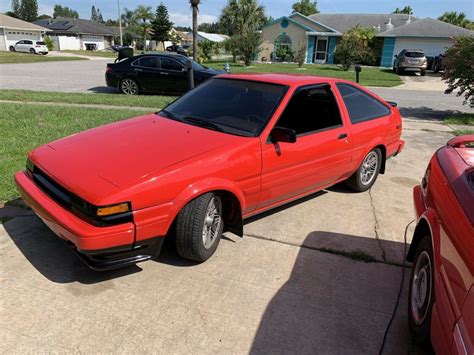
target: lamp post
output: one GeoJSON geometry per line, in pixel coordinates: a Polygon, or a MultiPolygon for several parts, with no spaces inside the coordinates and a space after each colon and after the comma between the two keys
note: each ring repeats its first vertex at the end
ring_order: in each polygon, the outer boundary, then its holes
{"type": "Polygon", "coordinates": [[[118,17],[119,25],[120,41],[120,45],[123,46],[123,42],[122,25],[121,17],[120,4],[120,0],[117,0],[118,10],[118,17]]]}

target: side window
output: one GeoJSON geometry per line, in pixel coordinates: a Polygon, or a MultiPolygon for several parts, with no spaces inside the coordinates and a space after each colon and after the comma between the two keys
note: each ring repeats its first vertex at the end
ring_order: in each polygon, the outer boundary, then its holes
{"type": "Polygon", "coordinates": [[[166,70],[182,71],[183,67],[184,69],[183,65],[182,65],[175,60],[170,58],[165,57],[161,57],[160,59],[161,65],[161,69],[166,70]]]}
{"type": "Polygon", "coordinates": [[[342,126],[342,122],[338,107],[329,85],[322,85],[303,88],[299,89],[293,96],[285,110],[276,125],[277,126],[295,130],[298,136],[313,132],[336,127],[342,126]]]}
{"type": "Polygon", "coordinates": [[[350,119],[353,124],[379,118],[390,114],[390,109],[372,96],[349,84],[337,83],[337,86],[341,94],[349,115],[350,119]]]}
{"type": "Polygon", "coordinates": [[[139,59],[139,63],[134,62],[135,67],[137,64],[142,67],[153,68],[158,68],[158,58],[153,56],[147,56],[139,59]]]}
{"type": "Polygon", "coordinates": [[[20,44],[24,44],[24,41],[20,41],[16,43],[17,45],[20,44]]]}
{"type": "Polygon", "coordinates": [[[34,43],[31,41],[26,41],[28,43],[25,43],[31,45],[34,43]]]}

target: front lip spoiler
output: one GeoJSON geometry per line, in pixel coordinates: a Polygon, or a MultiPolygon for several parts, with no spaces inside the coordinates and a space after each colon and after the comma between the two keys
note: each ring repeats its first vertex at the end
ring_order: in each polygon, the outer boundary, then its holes
{"type": "Polygon", "coordinates": [[[106,271],[130,266],[140,262],[146,261],[157,257],[160,253],[165,237],[157,237],[137,242],[135,245],[122,246],[106,249],[89,251],[77,249],[72,242],[64,241],[67,246],[71,248],[82,261],[91,269],[97,271],[106,271]]]}

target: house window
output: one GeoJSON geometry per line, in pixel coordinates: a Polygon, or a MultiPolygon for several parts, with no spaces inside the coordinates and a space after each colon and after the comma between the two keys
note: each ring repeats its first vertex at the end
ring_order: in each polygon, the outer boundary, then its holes
{"type": "Polygon", "coordinates": [[[292,43],[291,39],[288,35],[284,34],[280,35],[280,37],[279,35],[275,41],[274,60],[284,61],[289,61],[293,57],[292,50],[292,43]]]}

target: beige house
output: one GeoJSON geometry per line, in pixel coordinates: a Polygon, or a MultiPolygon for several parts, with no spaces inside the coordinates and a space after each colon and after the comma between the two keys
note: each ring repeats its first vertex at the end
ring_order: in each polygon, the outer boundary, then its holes
{"type": "Polygon", "coordinates": [[[44,36],[46,29],[43,27],[18,19],[0,13],[0,51],[7,51],[19,41],[27,39],[28,40],[42,40],[44,36]]]}

